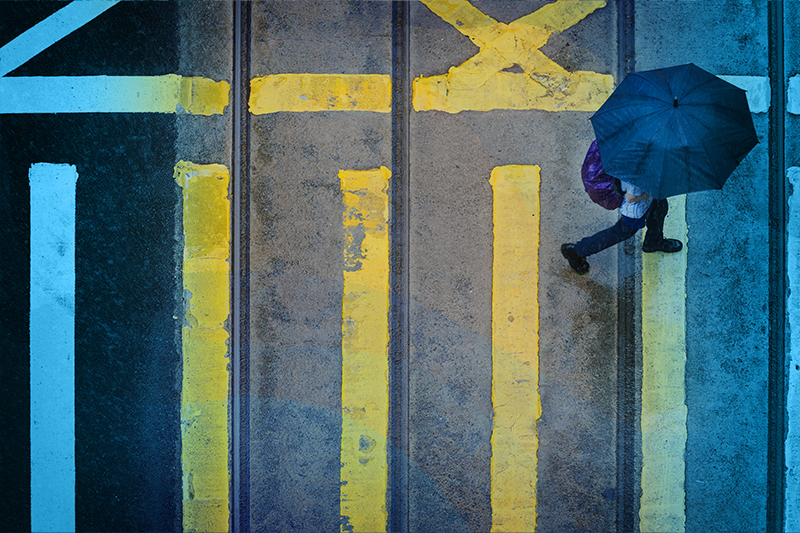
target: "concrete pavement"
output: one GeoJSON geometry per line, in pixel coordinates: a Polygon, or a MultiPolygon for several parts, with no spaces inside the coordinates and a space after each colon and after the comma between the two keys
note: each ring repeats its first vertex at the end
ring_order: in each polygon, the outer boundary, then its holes
{"type": "MultiPolygon", "coordinates": [[[[2,210],[6,240],[25,251],[28,243],[28,171],[36,162],[77,165],[75,355],[76,505],[71,512],[79,530],[229,530],[276,531],[793,531],[796,527],[796,308],[787,292],[793,285],[794,230],[797,116],[784,90],[797,71],[794,3],[730,2],[579,2],[423,1],[406,3],[299,0],[244,3],[126,4],[108,7],[7,76],[177,76],[229,83],[233,95],[209,115],[184,114],[196,93],[169,93],[182,107],[112,108],[68,115],[24,99],[25,111],[3,110],[0,158],[9,172],[2,210]],[[687,63],[772,91],[752,114],[760,142],[722,189],[671,199],[666,233],[683,238],[686,250],[675,256],[640,253],[637,239],[591,257],[591,273],[577,277],[558,249],[614,222],[618,215],[591,203],[580,181],[580,165],[594,134],[588,119],[626,72],[687,63]],[[234,32],[244,39],[244,53],[234,62],[234,32]],[[231,175],[230,196],[212,186],[231,175]]],[[[4,441],[19,460],[5,461],[11,504],[9,530],[30,530],[42,504],[33,487],[35,444],[14,434],[35,435],[34,368],[4,352],[2,365],[13,370],[3,397],[19,416],[4,416],[4,441]]],[[[26,253],[2,255],[4,336],[13,353],[35,353],[25,318],[11,312],[31,291],[26,253]]],[[[0,4],[8,39],[57,10],[35,2],[0,4]]]]}

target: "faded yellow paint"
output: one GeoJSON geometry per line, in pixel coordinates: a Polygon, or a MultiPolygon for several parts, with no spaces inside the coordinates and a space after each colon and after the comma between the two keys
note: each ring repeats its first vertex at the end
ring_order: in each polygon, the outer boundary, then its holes
{"type": "Polygon", "coordinates": [[[538,109],[550,111],[596,111],[612,93],[614,86],[613,76],[587,71],[568,72],[540,51],[551,35],[573,26],[592,12],[606,5],[606,1],[583,1],[559,0],[509,24],[500,23],[485,15],[465,0],[421,0],[428,8],[469,38],[481,49],[478,53],[458,67],[452,67],[447,74],[428,77],[418,77],[413,82],[413,103],[415,111],[438,110],[454,113],[469,110],[485,111],[497,109],[538,109]],[[525,72],[519,73],[503,71],[515,65],[525,72]]]}
{"type": "Polygon", "coordinates": [[[181,400],[181,453],[183,484],[183,531],[214,532],[227,531],[229,519],[228,414],[229,377],[228,370],[228,333],[226,326],[230,311],[230,202],[228,197],[229,175],[227,168],[221,165],[202,165],[181,161],[175,166],[174,177],[183,190],[183,219],[184,233],[183,284],[185,299],[185,314],[182,332],[183,374],[181,400]]]}
{"type": "Polygon", "coordinates": [[[250,111],[256,115],[261,114],[281,112],[336,111],[364,111],[386,113],[391,112],[391,79],[389,75],[373,74],[275,74],[251,80],[250,111]]]}
{"type": "Polygon", "coordinates": [[[343,255],[344,261],[343,276],[344,280],[342,314],[342,412],[340,513],[342,517],[342,531],[367,532],[384,532],[387,527],[386,499],[388,478],[387,449],[389,386],[388,382],[389,292],[388,183],[391,173],[385,166],[378,169],[361,171],[353,170],[339,171],[344,203],[343,226],[345,237],[343,255]]]}
{"type": "Polygon", "coordinates": [[[189,114],[206,116],[223,113],[224,109],[229,103],[229,97],[230,87],[228,83],[224,81],[216,82],[210,79],[199,77],[183,77],[180,81],[180,103],[183,110],[189,114]]]}
{"type": "Polygon", "coordinates": [[[535,531],[537,516],[537,453],[538,447],[537,422],[541,415],[538,372],[539,368],[538,351],[539,316],[538,311],[538,260],[540,205],[540,167],[510,165],[493,168],[490,181],[493,191],[494,249],[492,299],[492,347],[493,369],[492,399],[494,410],[494,419],[492,435],[491,481],[492,531],[522,532],[535,531]]]}
{"type": "MultiPolygon", "coordinates": [[[[685,528],[685,451],[687,436],[687,408],[685,402],[685,370],[686,358],[685,341],[686,251],[674,254],[651,253],[643,255],[642,300],[642,355],[643,359],[641,420],[642,458],[640,515],[640,532],[683,532],[685,528]]],[[[685,196],[670,197],[670,213],[665,223],[665,234],[680,239],[686,244],[688,239],[685,210],[685,196]]]]}

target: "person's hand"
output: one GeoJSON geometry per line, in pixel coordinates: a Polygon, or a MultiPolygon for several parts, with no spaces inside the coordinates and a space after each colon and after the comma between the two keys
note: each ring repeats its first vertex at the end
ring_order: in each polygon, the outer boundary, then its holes
{"type": "Polygon", "coordinates": [[[625,194],[625,201],[628,203],[635,203],[646,199],[650,197],[650,195],[646,193],[642,193],[641,195],[635,196],[631,194],[627,191],[625,194]]]}

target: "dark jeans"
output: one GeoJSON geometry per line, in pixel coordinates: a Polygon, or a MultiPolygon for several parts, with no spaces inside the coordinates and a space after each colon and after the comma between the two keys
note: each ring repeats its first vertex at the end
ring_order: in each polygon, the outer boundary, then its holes
{"type": "MultiPolygon", "coordinates": [[[[628,219],[626,224],[626,217],[620,217],[616,224],[589,237],[582,239],[576,243],[575,250],[580,256],[586,257],[597,253],[631,237],[643,226],[640,219],[628,219]]],[[[650,207],[643,218],[647,229],[644,239],[646,243],[654,243],[663,239],[663,228],[664,220],[668,212],[668,203],[666,199],[654,199],[650,207]]]]}

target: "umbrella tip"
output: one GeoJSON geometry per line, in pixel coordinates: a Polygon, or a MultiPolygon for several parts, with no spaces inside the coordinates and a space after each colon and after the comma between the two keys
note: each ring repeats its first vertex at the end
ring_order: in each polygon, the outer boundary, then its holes
{"type": "Polygon", "coordinates": [[[673,102],[673,107],[678,107],[678,103],[677,98],[675,95],[673,102]]]}

